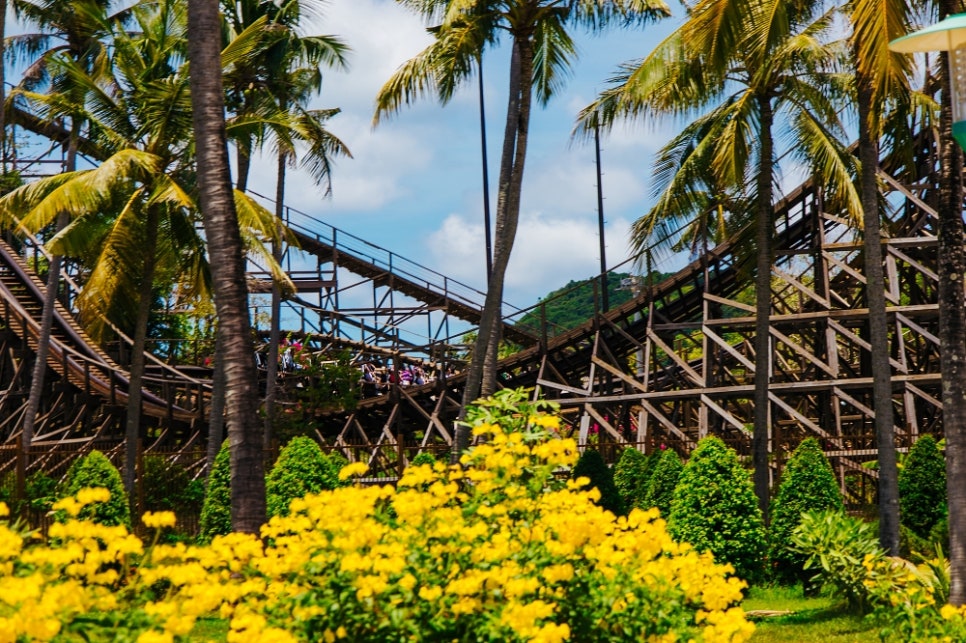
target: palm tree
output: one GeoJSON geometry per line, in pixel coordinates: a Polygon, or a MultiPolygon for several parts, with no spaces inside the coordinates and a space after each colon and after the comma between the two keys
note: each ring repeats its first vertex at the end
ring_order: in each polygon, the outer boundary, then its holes
{"type": "MultiPolygon", "coordinates": [[[[939,338],[940,342],[943,421],[946,449],[949,517],[950,603],[956,605],[966,604],[966,477],[966,358],[966,310],[964,306],[963,276],[966,272],[966,257],[962,219],[963,201],[963,153],[952,137],[952,116],[948,54],[944,51],[940,57],[941,106],[939,146],[940,156],[940,186],[938,212],[938,260],[939,264],[938,299],[940,314],[939,338]]],[[[939,19],[961,11],[961,3],[954,0],[939,0],[939,19]]]]}
{"type": "MultiPolygon", "coordinates": [[[[508,35],[511,47],[509,92],[498,183],[493,262],[477,337],[463,395],[463,410],[480,395],[492,394],[496,386],[495,364],[486,360],[487,353],[494,354],[500,340],[501,309],[505,274],[517,230],[532,103],[534,91],[539,102],[545,105],[559,85],[577,51],[567,27],[581,25],[597,30],[615,21],[621,24],[641,24],[670,14],[663,0],[477,0],[472,2],[452,0],[397,0],[402,4],[422,14],[433,26],[430,30],[435,39],[429,46],[402,66],[381,89],[377,97],[376,122],[425,93],[434,94],[444,104],[451,99],[459,85],[471,75],[486,46],[497,44],[504,33],[508,35]]],[[[454,444],[454,455],[465,449],[469,439],[468,428],[458,424],[454,444]]]]}
{"type": "Polygon", "coordinates": [[[256,533],[266,519],[262,431],[257,416],[257,384],[249,346],[250,326],[242,239],[234,206],[226,140],[222,67],[219,48],[221,29],[217,0],[188,0],[190,78],[201,207],[212,266],[212,280],[219,323],[218,336],[223,347],[226,384],[226,402],[231,458],[231,504],[232,526],[235,531],[256,533]]]}
{"type": "MultiPolygon", "coordinates": [[[[189,275],[182,282],[202,291],[185,295],[203,294],[207,272],[203,241],[193,226],[197,209],[191,196],[195,174],[190,139],[190,98],[184,66],[185,24],[183,7],[173,1],[139,7],[133,12],[140,28],[134,36],[120,31],[113,35],[111,74],[91,75],[71,58],[57,57],[51,61],[72,89],[64,95],[23,93],[55,119],[63,109],[81,113],[104,152],[113,154],[96,169],[71,172],[30,184],[12,193],[5,201],[8,211],[29,210],[21,225],[31,231],[46,227],[58,214],[67,214],[72,223],[47,243],[51,250],[89,258],[92,268],[77,302],[83,321],[96,337],[101,335],[103,316],[136,301],[133,318],[134,336],[127,411],[125,480],[130,488],[134,480],[134,451],[140,431],[141,385],[144,371],[147,328],[157,276],[189,275]],[[80,106],[63,98],[83,96],[80,106]]],[[[275,230],[271,215],[240,196],[261,237],[272,238],[275,230]]],[[[240,45],[231,55],[244,55],[240,45]]],[[[245,39],[254,43],[254,34],[245,39]]]]}
{"type": "MultiPolygon", "coordinates": [[[[830,196],[840,198],[848,212],[858,212],[858,200],[852,187],[849,157],[835,135],[842,133],[834,99],[845,94],[831,68],[842,53],[827,41],[835,11],[822,12],[816,1],[804,0],[703,0],[690,7],[686,22],[644,59],[623,65],[607,90],[580,114],[584,131],[598,119],[607,127],[619,118],[632,119],[652,114],[684,116],[706,109],[689,127],[702,137],[694,143],[714,174],[713,186],[726,186],[751,204],[750,211],[734,213],[755,221],[756,282],[755,369],[753,455],[756,495],[766,516],[769,496],[768,439],[770,416],[769,412],[771,277],[774,227],[772,217],[777,168],[774,129],[779,121],[791,128],[800,143],[791,150],[816,169],[831,187],[830,196]]],[[[692,178],[670,187],[690,190],[692,178]]]]}
{"type": "MultiPolygon", "coordinates": [[[[19,57],[35,57],[23,74],[22,88],[33,88],[48,81],[55,88],[64,79],[50,78],[49,69],[52,60],[65,55],[88,71],[93,71],[104,52],[103,39],[109,34],[112,20],[124,17],[108,15],[109,3],[98,0],[81,0],[75,4],[52,0],[14,0],[14,11],[17,18],[36,24],[41,31],[11,37],[9,47],[15,61],[19,57]]],[[[54,309],[60,278],[62,256],[54,254],[48,267],[47,285],[41,317],[41,327],[29,394],[22,424],[22,438],[24,446],[29,446],[33,438],[34,422],[40,406],[47,366],[47,357],[54,309]]],[[[77,141],[84,122],[75,114],[69,114],[71,123],[64,169],[71,172],[76,169],[77,141]]],[[[67,223],[66,214],[58,218],[55,230],[59,230],[67,223]]],[[[80,103],[80,97],[74,95],[72,103],[80,103]]],[[[0,136],[0,155],[3,142],[0,136]]]]}
{"type": "MultiPolygon", "coordinates": [[[[305,99],[320,93],[322,78],[319,67],[342,69],[346,67],[347,46],[337,37],[330,35],[304,35],[299,32],[302,16],[321,16],[326,0],[287,0],[278,3],[244,0],[240,2],[225,2],[223,8],[227,23],[229,40],[259,21],[264,21],[266,33],[257,55],[234,67],[226,74],[227,108],[232,117],[230,138],[236,149],[237,188],[246,190],[252,153],[261,145],[271,131],[281,138],[298,137],[317,132],[317,127],[295,132],[284,120],[272,128],[270,114],[274,112],[283,117],[288,115],[286,109],[279,109],[280,103],[292,103],[293,94],[305,99]]],[[[303,110],[302,115],[315,114],[322,123],[333,114],[331,110],[303,110]]]]}
{"type": "Polygon", "coordinates": [[[907,57],[888,51],[888,43],[909,31],[911,6],[899,0],[858,0],[851,5],[852,37],[852,54],[855,61],[856,104],[858,111],[858,156],[860,163],[859,186],[861,198],[867,300],[868,304],[876,436],[879,468],[879,545],[890,555],[899,555],[899,499],[889,341],[880,224],[882,204],[878,183],[879,141],[889,120],[885,115],[897,107],[903,112],[908,112],[910,61],[907,57]]]}
{"type": "MultiPolygon", "coordinates": [[[[326,129],[327,121],[338,113],[337,109],[314,110],[305,108],[308,101],[321,91],[322,77],[320,67],[345,68],[347,47],[338,38],[329,35],[303,36],[298,31],[300,19],[305,14],[321,15],[324,0],[288,0],[282,3],[238,2],[225,7],[232,33],[240,32],[256,20],[266,20],[266,36],[258,54],[244,64],[235,66],[227,78],[229,111],[233,112],[232,141],[235,145],[238,173],[236,186],[240,190],[246,190],[251,154],[268,139],[274,140],[277,153],[276,215],[280,222],[284,214],[284,186],[286,170],[297,156],[298,147],[307,146],[309,151],[303,157],[303,165],[309,169],[318,184],[325,184],[325,195],[330,194],[330,158],[340,155],[351,156],[346,146],[326,129]]],[[[276,390],[281,294],[279,283],[272,282],[271,322],[265,402],[265,442],[271,442],[276,390]]],[[[282,248],[277,244],[274,249],[274,261],[281,262],[282,248]]],[[[214,394],[218,397],[222,391],[216,387],[214,394]]]]}

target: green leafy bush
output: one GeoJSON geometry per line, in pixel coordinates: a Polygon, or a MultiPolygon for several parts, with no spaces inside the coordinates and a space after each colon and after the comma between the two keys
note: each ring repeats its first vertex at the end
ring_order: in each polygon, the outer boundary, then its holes
{"type": "Polygon", "coordinates": [[[618,516],[625,514],[625,508],[620,494],[614,482],[613,473],[604,461],[600,453],[594,449],[586,449],[577,462],[572,471],[572,478],[587,477],[590,481],[587,489],[596,488],[600,493],[600,497],[596,502],[596,504],[618,516]]]}
{"type": "Polygon", "coordinates": [[[884,556],[878,544],[878,539],[875,526],[858,518],[849,516],[839,511],[807,512],[802,515],[799,525],[792,531],[791,542],[795,550],[805,556],[804,569],[815,570],[814,581],[844,600],[852,609],[865,610],[869,605],[869,586],[865,583],[872,561],[884,556]]]}
{"type": "Polygon", "coordinates": [[[645,507],[656,507],[665,519],[670,516],[671,506],[675,490],[684,467],[678,454],[672,448],[662,451],[651,475],[645,495],[644,502],[645,507]]]}
{"type": "Polygon", "coordinates": [[[411,466],[416,466],[427,465],[427,464],[431,466],[437,463],[437,458],[431,453],[425,451],[418,454],[410,463],[411,466]]]}
{"type": "MultiPolygon", "coordinates": [[[[557,436],[560,419],[523,402],[502,421],[473,424],[483,441],[465,452],[459,466],[408,467],[396,486],[351,485],[293,501],[290,516],[274,516],[258,534],[233,533],[197,547],[154,545],[141,557],[142,543],[124,530],[78,521],[51,527],[51,540],[22,538],[0,517],[4,587],[18,591],[11,601],[5,592],[0,638],[5,641],[181,641],[214,639],[233,641],[343,641],[356,643],[469,641],[622,643],[634,641],[691,641],[743,643],[755,630],[738,605],[745,584],[707,554],[673,542],[655,511],[636,511],[624,520],[595,505],[596,491],[574,489],[555,474],[577,464],[577,443],[557,436]]],[[[61,502],[65,510],[77,509],[107,494],[86,493],[61,502]]],[[[147,519],[152,529],[169,528],[174,517],[164,511],[147,519]]]]}
{"type": "Polygon", "coordinates": [[[622,452],[613,470],[614,482],[627,509],[636,508],[647,509],[646,498],[649,481],[659,455],[646,456],[634,447],[627,447],[622,452]]]}
{"type": "Polygon", "coordinates": [[[317,493],[321,491],[334,489],[342,485],[338,478],[339,470],[334,467],[330,460],[321,450],[315,441],[305,436],[299,436],[292,439],[281,451],[278,459],[266,479],[266,502],[268,516],[288,515],[289,505],[293,499],[303,497],[308,493],[317,493]]]}
{"type": "Polygon", "coordinates": [[[35,511],[45,513],[50,511],[51,507],[57,498],[57,481],[45,472],[38,470],[27,476],[25,483],[25,499],[28,509],[35,511]]]}
{"type": "Polygon", "coordinates": [[[900,517],[901,523],[921,538],[928,538],[934,525],[946,515],[946,500],[947,496],[945,460],[934,437],[930,435],[923,435],[912,447],[898,476],[898,483],[900,499],[900,517]]]}
{"type": "Polygon", "coordinates": [[[231,533],[230,457],[229,444],[227,440],[221,446],[209,474],[205,496],[200,519],[199,538],[200,542],[210,542],[213,537],[231,533]]]}
{"type": "MultiPolygon", "coordinates": [[[[80,519],[88,519],[105,526],[124,526],[130,529],[131,523],[129,500],[120,473],[102,452],[94,450],[88,454],[75,460],[70,467],[63,486],[58,495],[62,498],[76,495],[81,490],[87,488],[106,488],[110,493],[109,501],[102,503],[96,503],[85,506],[79,515],[80,519]]],[[[66,515],[62,512],[57,513],[58,520],[65,521],[66,515]]]]}
{"type": "Polygon", "coordinates": [[[943,552],[949,552],[949,528],[948,515],[946,515],[935,524],[929,534],[929,541],[940,546],[943,552]]]}
{"type": "Polygon", "coordinates": [[[710,551],[718,563],[731,563],[739,577],[751,583],[757,581],[762,577],[765,548],[765,533],[763,521],[749,474],[740,464],[735,452],[716,437],[708,437],[701,440],[685,466],[675,491],[668,520],[668,530],[676,540],[692,544],[699,551],[710,551]]]}
{"type": "Polygon", "coordinates": [[[798,525],[804,512],[813,511],[844,511],[843,499],[833,471],[816,438],[809,438],[799,443],[782,474],[777,493],[771,505],[772,517],[769,533],[769,557],[773,572],[779,580],[786,582],[802,581],[805,588],[808,575],[804,571],[805,556],[789,548],[791,534],[798,525]]]}

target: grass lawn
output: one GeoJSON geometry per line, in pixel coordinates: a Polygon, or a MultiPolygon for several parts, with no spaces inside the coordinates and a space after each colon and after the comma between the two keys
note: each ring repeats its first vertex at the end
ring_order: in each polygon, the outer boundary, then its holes
{"type": "Polygon", "coordinates": [[[753,643],[785,642],[790,643],[852,643],[879,642],[878,629],[869,619],[846,613],[832,599],[825,597],[804,598],[800,587],[766,587],[751,589],[742,606],[747,612],[760,611],[792,612],[786,615],[752,617],[757,629],[751,639],[753,643]]]}

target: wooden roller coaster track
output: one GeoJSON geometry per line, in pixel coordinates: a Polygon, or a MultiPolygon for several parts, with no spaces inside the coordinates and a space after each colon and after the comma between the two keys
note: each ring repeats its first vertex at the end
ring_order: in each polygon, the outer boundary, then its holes
{"type": "MultiPolygon", "coordinates": [[[[751,401],[754,375],[753,246],[746,230],[705,253],[664,282],[642,285],[632,300],[560,335],[508,328],[507,334],[526,348],[500,362],[500,386],[525,387],[559,404],[569,430],[581,439],[605,445],[636,444],[648,449],[668,447],[685,451],[705,435],[716,434],[747,454],[753,413],[770,414],[770,447],[776,463],[805,436],[818,436],[843,477],[850,470],[874,478],[875,472],[861,464],[874,456],[872,378],[860,233],[840,213],[826,211],[820,186],[809,180],[775,204],[776,255],[773,261],[769,408],[754,409],[751,401]]],[[[883,233],[897,447],[906,448],[920,432],[942,432],[939,378],[935,194],[935,156],[932,143],[925,138],[913,165],[880,169],[887,212],[883,233]]],[[[434,382],[421,386],[392,385],[382,396],[365,398],[351,411],[330,411],[315,418],[319,439],[369,462],[375,474],[393,474],[413,450],[445,448],[450,442],[462,392],[463,375],[441,369],[434,382]]],[[[58,310],[48,366],[56,376],[49,383],[37,439],[82,441],[118,434],[128,381],[123,369],[90,342],[65,308],[58,310]]],[[[332,280],[314,278],[311,289],[337,293],[336,268],[358,273],[382,288],[469,321],[478,319],[479,303],[442,275],[427,280],[397,255],[369,252],[375,245],[338,240],[335,229],[312,229],[320,222],[292,225],[304,253],[331,267],[332,280]]],[[[0,440],[14,440],[29,386],[31,356],[36,345],[42,285],[10,247],[0,246],[0,440]]],[[[149,381],[143,412],[148,440],[183,446],[205,436],[207,384],[167,369],[149,381]]],[[[335,319],[346,314],[335,297],[322,297],[310,314],[335,319]]],[[[377,302],[378,312],[395,320],[391,296],[377,302]]],[[[321,327],[327,342],[335,342],[339,332],[321,327]]]]}
{"type": "MultiPolygon", "coordinates": [[[[776,248],[771,281],[769,408],[753,409],[754,343],[753,241],[746,230],[701,256],[664,282],[643,287],[633,300],[557,337],[542,336],[537,344],[501,361],[499,383],[506,387],[532,387],[535,395],[558,402],[572,432],[584,442],[639,445],[648,449],[673,447],[685,452],[701,438],[714,433],[747,455],[754,412],[770,414],[769,448],[779,468],[784,455],[806,436],[817,436],[842,476],[852,471],[874,479],[876,471],[861,464],[875,457],[871,362],[861,236],[851,221],[824,209],[821,188],[810,180],[775,204],[776,248]]],[[[924,144],[915,167],[880,169],[889,211],[883,233],[897,447],[906,449],[920,432],[941,432],[936,249],[935,160],[928,142],[924,144]]],[[[449,444],[464,381],[458,376],[419,388],[396,388],[387,395],[363,401],[355,411],[329,417],[318,435],[336,445],[363,444],[371,447],[370,466],[386,469],[395,461],[391,446],[449,444]]]]}

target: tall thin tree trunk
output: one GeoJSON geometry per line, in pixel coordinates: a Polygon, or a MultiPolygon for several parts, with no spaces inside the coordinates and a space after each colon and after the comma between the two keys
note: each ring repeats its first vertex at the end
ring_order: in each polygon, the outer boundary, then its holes
{"type": "MultiPolygon", "coordinates": [[[[277,392],[277,382],[280,333],[281,290],[277,281],[272,279],[270,336],[269,341],[269,351],[267,359],[267,373],[265,407],[265,444],[270,446],[273,436],[273,427],[275,419],[275,408],[277,392]]],[[[279,150],[277,169],[276,204],[276,232],[278,233],[284,213],[284,209],[286,165],[286,155],[279,150]]],[[[282,256],[281,235],[277,234],[280,240],[273,242],[272,257],[277,263],[281,263],[282,256]]]]}
{"type": "Polygon", "coordinates": [[[219,320],[218,334],[224,345],[224,369],[226,380],[226,405],[231,457],[231,505],[232,527],[235,531],[257,533],[266,518],[263,440],[262,428],[257,416],[258,389],[252,356],[251,337],[243,247],[233,197],[225,129],[224,100],[219,46],[221,30],[218,0],[188,0],[188,35],[194,132],[196,141],[199,191],[210,260],[217,316],[219,320]]]}
{"type": "Polygon", "coordinates": [[[769,387],[770,383],[771,343],[770,335],[772,244],[774,232],[772,195],[773,191],[773,143],[771,132],[774,117],[771,101],[767,96],[758,96],[761,141],[757,187],[756,248],[757,253],[756,280],[756,294],[755,353],[753,448],[754,488],[763,515],[767,519],[770,493],[769,448],[768,442],[770,414],[769,387]]]}
{"type": "Polygon", "coordinates": [[[158,228],[158,213],[155,207],[149,207],[145,226],[144,253],[144,262],[139,290],[139,299],[136,317],[129,377],[125,437],[124,483],[130,499],[133,504],[136,498],[135,487],[137,447],[140,436],[142,396],[142,387],[146,361],[145,354],[148,323],[152,304],[153,284],[156,262],[156,252],[158,228]]]}
{"type": "Polygon", "coordinates": [[[206,478],[210,474],[224,438],[225,408],[225,395],[226,383],[225,372],[222,366],[224,362],[224,345],[218,333],[216,325],[215,349],[212,364],[213,368],[212,377],[212,395],[209,412],[208,442],[206,452],[206,478]]]}
{"type": "MultiPolygon", "coordinates": [[[[490,344],[494,339],[494,326],[500,321],[505,275],[519,218],[520,193],[526,149],[531,98],[533,54],[531,43],[522,38],[514,40],[510,72],[508,104],[498,189],[493,268],[489,282],[477,338],[463,394],[460,417],[464,417],[467,406],[477,399],[483,387],[484,365],[490,344]]],[[[458,460],[459,455],[469,445],[470,428],[458,424],[455,430],[453,461],[458,460]]],[[[489,374],[492,380],[489,390],[495,389],[495,373],[489,374]]]]}
{"type": "Polygon", "coordinates": [[[238,173],[236,184],[236,189],[243,192],[247,190],[247,185],[251,164],[251,151],[241,144],[236,144],[236,162],[238,173]]]}
{"type": "MultiPolygon", "coordinates": [[[[32,374],[32,378],[26,407],[22,423],[22,441],[25,447],[30,447],[34,437],[34,428],[44,390],[50,341],[60,279],[62,260],[61,255],[52,255],[48,271],[46,287],[41,315],[41,326],[32,374]]],[[[68,143],[68,147],[65,171],[76,171],[76,162],[80,124],[73,118],[68,143]]],[[[68,225],[70,217],[65,213],[59,213],[55,224],[57,233],[68,225]]],[[[0,112],[4,111],[0,103],[0,112]]]]}
{"type": "MultiPolygon", "coordinates": [[[[0,162],[0,170],[4,174],[10,170],[8,163],[7,150],[6,123],[6,112],[5,108],[7,95],[6,90],[6,85],[5,64],[0,64],[0,162]]],[[[0,0],[0,61],[6,61],[5,51],[6,52],[5,38],[6,34],[5,27],[6,23],[5,19],[8,6],[8,0],[0,0]]]]}
{"type": "MultiPolygon", "coordinates": [[[[964,310],[964,273],[966,269],[962,213],[963,197],[963,154],[952,137],[952,113],[949,88],[948,53],[941,54],[941,111],[939,144],[940,160],[940,188],[938,236],[938,280],[939,328],[943,414],[943,425],[946,441],[947,485],[949,519],[950,603],[954,605],[966,605],[966,314],[964,310]]],[[[960,10],[960,3],[953,0],[942,0],[939,19],[960,10]]]]}
{"type": "Polygon", "coordinates": [[[879,470],[879,545],[890,555],[899,556],[899,498],[892,395],[892,383],[882,250],[881,244],[879,194],[876,173],[879,153],[876,137],[871,126],[872,90],[869,79],[859,74],[858,88],[860,184],[863,215],[866,291],[869,314],[874,411],[879,470]]]}

